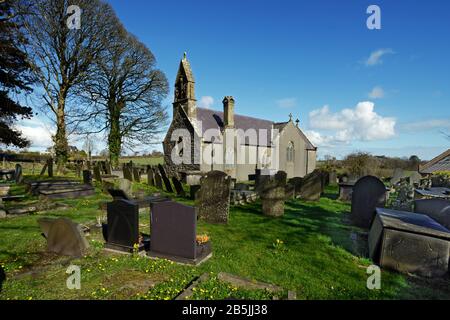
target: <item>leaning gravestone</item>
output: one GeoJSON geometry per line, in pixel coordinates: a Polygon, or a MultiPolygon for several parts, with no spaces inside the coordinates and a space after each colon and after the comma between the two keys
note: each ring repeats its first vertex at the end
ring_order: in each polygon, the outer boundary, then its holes
{"type": "Polygon", "coordinates": [[[123,166],[123,177],[128,180],[133,181],[132,169],[131,169],[129,165],[125,164],[123,166]]]}
{"type": "Polygon", "coordinates": [[[262,203],[262,212],[266,215],[274,217],[279,217],[283,215],[284,211],[285,191],[287,175],[285,171],[279,171],[273,176],[271,176],[267,179],[262,180],[259,187],[260,191],[260,195],[262,203]]]}
{"type": "Polygon", "coordinates": [[[133,168],[133,175],[134,181],[138,182],[139,184],[140,180],[140,169],[138,168],[133,168]]]}
{"type": "Polygon", "coordinates": [[[427,215],[428,216],[436,221],[446,228],[450,230],[450,200],[434,198],[435,199],[423,199],[414,201],[414,212],[427,215]]]}
{"type": "Polygon", "coordinates": [[[40,173],[40,176],[43,176],[44,175],[46,171],[48,166],[48,162],[46,161],[44,164],[44,165],[40,173]]]}
{"type": "Polygon", "coordinates": [[[197,237],[196,233],[197,221],[196,208],[175,202],[168,201],[151,204],[151,228],[150,233],[151,235],[149,256],[164,258],[183,263],[198,264],[211,257],[211,246],[209,240],[205,243],[197,243],[197,237]]]}
{"type": "Polygon", "coordinates": [[[53,177],[53,158],[51,158],[47,160],[48,175],[49,177],[53,177]]]}
{"type": "Polygon", "coordinates": [[[19,184],[23,182],[23,177],[22,166],[20,164],[16,164],[15,172],[14,174],[14,178],[16,183],[19,184]]]}
{"type": "Polygon", "coordinates": [[[148,185],[151,186],[155,186],[154,176],[154,172],[152,168],[150,166],[147,170],[148,181],[148,185]]]}
{"type": "Polygon", "coordinates": [[[351,207],[351,219],[356,226],[368,229],[370,227],[374,217],[376,208],[384,208],[386,200],[386,187],[379,179],[373,176],[366,176],[359,179],[353,187],[351,207]]]}
{"type": "Polygon", "coordinates": [[[172,177],[172,181],[175,188],[176,192],[178,196],[185,197],[185,192],[181,183],[176,177],[172,177]]]}
{"type": "Polygon", "coordinates": [[[301,199],[308,201],[316,201],[320,199],[320,196],[323,191],[322,186],[322,175],[319,170],[314,170],[314,171],[302,178],[300,194],[301,199]]]}
{"type": "Polygon", "coordinates": [[[105,245],[106,248],[130,253],[133,252],[135,244],[138,244],[139,251],[143,249],[143,244],[139,244],[139,206],[136,202],[128,200],[120,199],[107,203],[107,242],[105,245]]]}
{"type": "Polygon", "coordinates": [[[231,178],[226,173],[219,171],[211,171],[200,179],[200,188],[196,193],[195,203],[198,210],[199,217],[210,223],[228,223],[230,198],[231,182],[231,178]]]}
{"type": "Polygon", "coordinates": [[[84,255],[89,246],[81,228],[81,226],[66,218],[58,218],[51,223],[47,232],[47,250],[58,254],[76,257],[80,257],[84,255]]]}
{"type": "Polygon", "coordinates": [[[162,183],[162,179],[160,174],[156,169],[154,173],[155,182],[155,186],[159,189],[163,189],[162,183]]]}
{"type": "Polygon", "coordinates": [[[162,179],[167,192],[172,193],[173,193],[173,189],[171,185],[170,181],[166,173],[166,171],[162,165],[160,164],[158,164],[158,169],[161,175],[161,177],[162,179]]]}
{"type": "Polygon", "coordinates": [[[90,170],[83,170],[83,183],[87,185],[92,185],[92,174],[90,170]]]}

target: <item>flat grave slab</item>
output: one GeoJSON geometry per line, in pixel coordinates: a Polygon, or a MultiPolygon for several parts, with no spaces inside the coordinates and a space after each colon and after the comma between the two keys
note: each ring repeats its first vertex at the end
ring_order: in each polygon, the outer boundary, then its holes
{"type": "Polygon", "coordinates": [[[450,231],[426,215],[408,212],[398,211],[382,208],[376,208],[376,215],[369,234],[369,249],[370,257],[382,267],[408,273],[412,273],[427,277],[439,277],[447,274],[449,266],[450,236],[450,231]]]}
{"type": "Polygon", "coordinates": [[[431,198],[435,198],[450,199],[450,188],[440,187],[431,187],[433,188],[425,189],[415,189],[415,199],[431,198]]]}

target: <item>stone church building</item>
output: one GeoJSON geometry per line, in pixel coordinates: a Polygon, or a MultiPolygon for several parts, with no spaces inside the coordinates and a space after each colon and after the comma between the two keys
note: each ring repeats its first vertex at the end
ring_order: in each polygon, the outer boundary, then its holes
{"type": "Polygon", "coordinates": [[[179,172],[207,172],[213,170],[223,171],[239,181],[248,181],[248,175],[255,173],[255,169],[269,169],[273,171],[282,170],[287,173],[288,178],[297,177],[302,177],[314,170],[316,166],[316,153],[317,149],[308,139],[299,127],[299,120],[293,121],[291,114],[288,121],[279,123],[267,120],[235,114],[234,109],[235,102],[233,97],[227,95],[223,100],[223,112],[214,110],[197,107],[195,95],[195,82],[189,62],[185,55],[180,64],[176,79],[173,106],[173,119],[163,142],[164,160],[168,171],[172,173],[179,172]]]}

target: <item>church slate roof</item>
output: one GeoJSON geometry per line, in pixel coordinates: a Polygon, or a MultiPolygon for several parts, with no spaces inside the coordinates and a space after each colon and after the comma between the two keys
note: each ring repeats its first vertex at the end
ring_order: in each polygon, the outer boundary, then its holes
{"type": "Polygon", "coordinates": [[[441,154],[436,157],[421,167],[420,170],[421,173],[428,174],[439,171],[450,171],[450,149],[448,149],[448,150],[441,154]]]}
{"type": "MultiPolygon", "coordinates": [[[[270,137],[272,128],[277,129],[281,132],[288,123],[289,122],[280,123],[276,123],[272,121],[268,120],[251,117],[237,114],[234,114],[234,125],[236,129],[241,129],[245,132],[249,129],[256,129],[254,130],[267,129],[267,137],[268,145],[270,145],[271,141],[270,137]]],[[[223,112],[209,109],[201,108],[197,108],[197,120],[202,122],[202,134],[204,134],[206,130],[211,129],[217,129],[222,130],[224,127],[223,112]]],[[[305,139],[306,143],[306,149],[311,150],[316,150],[316,149],[299,128],[298,129],[301,136],[305,139]]],[[[250,143],[251,146],[255,144],[250,143]]]]}

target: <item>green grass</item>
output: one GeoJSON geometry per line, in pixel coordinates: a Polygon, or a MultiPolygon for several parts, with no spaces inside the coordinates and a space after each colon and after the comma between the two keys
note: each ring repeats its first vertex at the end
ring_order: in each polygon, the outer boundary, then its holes
{"type": "MultiPolygon", "coordinates": [[[[102,251],[103,241],[100,230],[93,227],[97,216],[101,215],[98,204],[110,198],[98,191],[96,196],[78,200],[59,200],[70,206],[67,210],[55,210],[32,215],[0,220],[0,261],[7,274],[7,279],[0,294],[1,299],[173,299],[197,277],[206,272],[211,273],[210,279],[197,288],[192,299],[221,299],[229,297],[249,299],[271,299],[270,293],[259,290],[245,290],[220,282],[215,276],[220,272],[226,272],[279,286],[296,292],[298,299],[424,299],[450,298],[449,279],[431,281],[418,278],[409,278],[404,275],[382,270],[381,290],[367,290],[366,285],[367,276],[366,269],[372,262],[359,253],[366,243],[364,236],[353,241],[350,235],[354,233],[361,235],[361,231],[347,224],[349,208],[348,204],[335,200],[337,192],[336,188],[329,188],[319,202],[306,202],[298,200],[287,201],[283,218],[271,218],[262,215],[259,202],[249,205],[231,207],[229,225],[215,225],[199,222],[198,234],[208,234],[212,241],[213,257],[198,267],[179,265],[163,259],[153,260],[136,255],[116,255],[102,251]],[[87,255],[83,258],[71,260],[66,257],[59,257],[45,252],[46,240],[41,236],[36,220],[43,216],[63,216],[91,226],[91,232],[88,238],[91,246],[87,255]],[[66,288],[66,269],[71,263],[80,266],[82,274],[81,290],[70,290],[66,288]]],[[[140,215],[140,232],[149,233],[149,213],[144,210],[140,215]]],[[[158,191],[143,184],[134,184],[134,190],[144,189],[149,193],[158,191]]],[[[192,205],[192,201],[175,197],[175,200],[192,205]]],[[[14,193],[21,193],[23,187],[14,187],[14,193]]],[[[36,201],[30,197],[27,201],[36,201]]]]}

